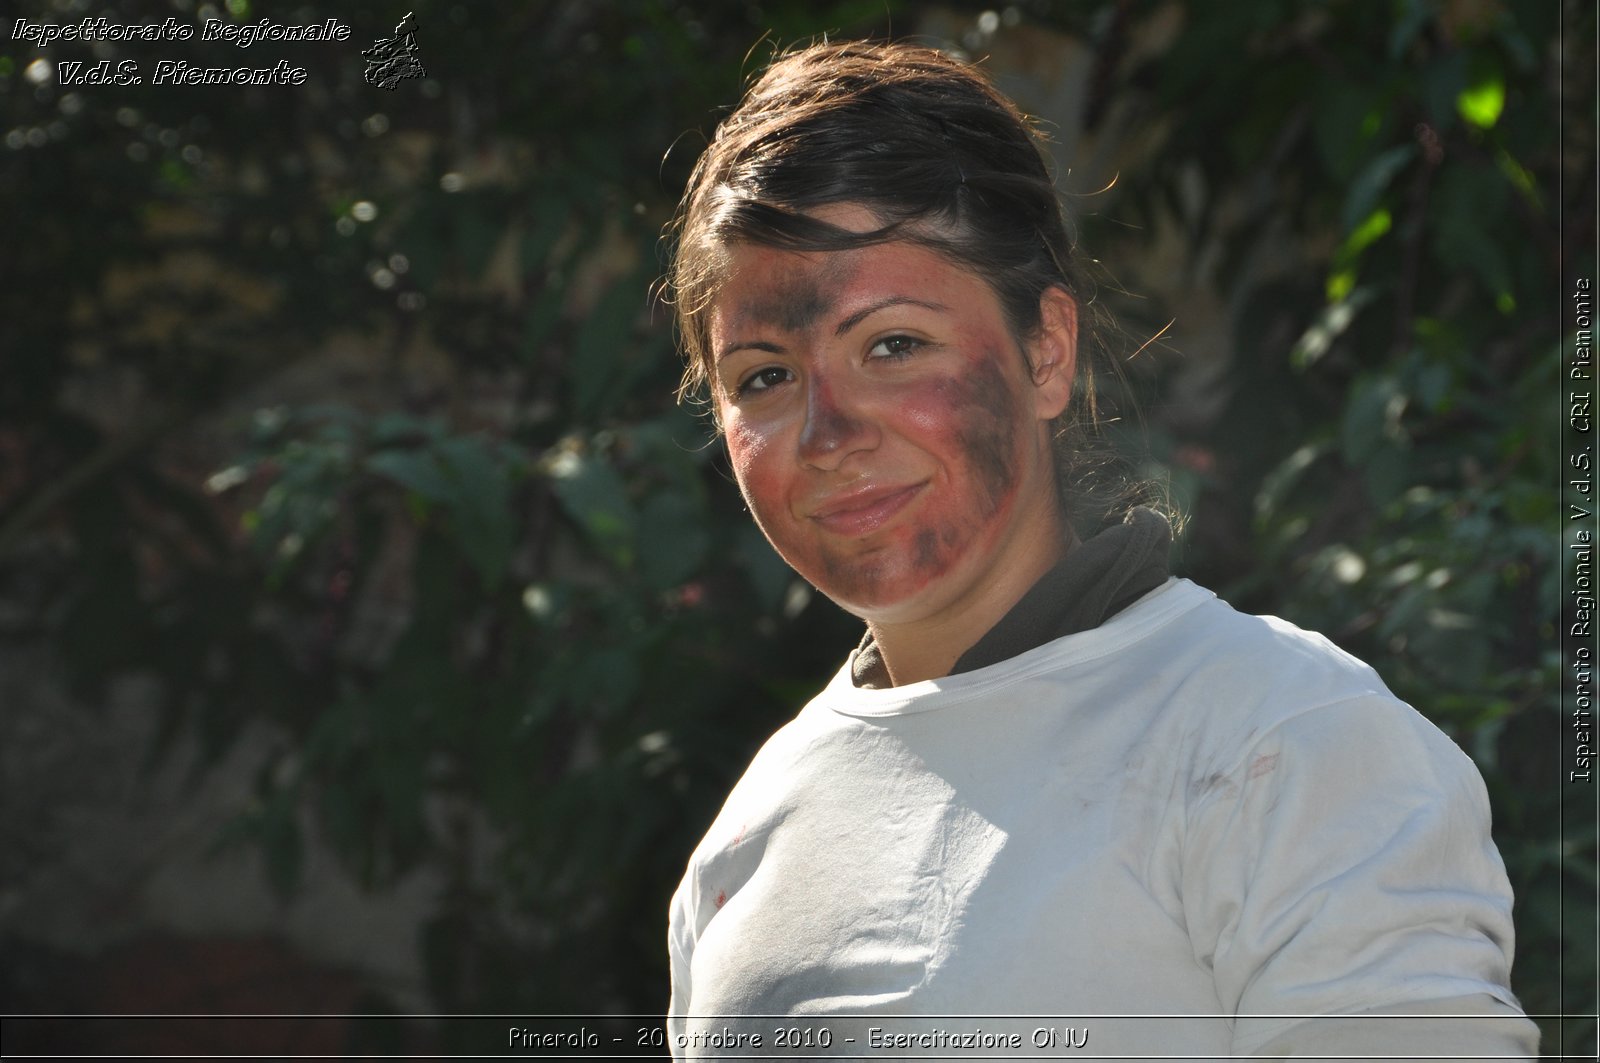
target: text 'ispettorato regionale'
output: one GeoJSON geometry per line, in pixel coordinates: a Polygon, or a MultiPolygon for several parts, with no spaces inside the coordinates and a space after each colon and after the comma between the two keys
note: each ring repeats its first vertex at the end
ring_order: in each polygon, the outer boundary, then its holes
{"type": "MultiPolygon", "coordinates": [[[[12,39],[34,42],[43,47],[60,42],[91,43],[152,43],[193,41],[216,42],[247,48],[257,43],[343,42],[351,39],[351,25],[334,18],[307,24],[282,24],[266,18],[247,23],[233,23],[214,18],[205,20],[198,28],[172,17],[153,23],[116,23],[104,17],[87,17],[75,23],[50,23],[16,19],[11,32],[12,39]]],[[[153,85],[300,85],[307,79],[308,71],[282,60],[268,67],[228,66],[200,66],[184,60],[157,59],[150,79],[153,85]]],[[[139,60],[101,60],[97,63],[61,62],[56,65],[58,82],[65,85],[136,85],[144,82],[139,60]]]]}

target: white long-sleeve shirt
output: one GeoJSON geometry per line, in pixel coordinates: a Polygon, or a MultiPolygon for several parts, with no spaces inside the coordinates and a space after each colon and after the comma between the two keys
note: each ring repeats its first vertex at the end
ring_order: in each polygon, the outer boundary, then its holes
{"type": "Polygon", "coordinates": [[[1411,1054],[1420,1040],[1439,1055],[1532,1055],[1538,1035],[1507,987],[1512,954],[1511,893],[1489,830],[1487,795],[1472,762],[1430,723],[1394,697],[1371,669],[1320,638],[1279,620],[1242,615],[1192,583],[1173,579],[1099,626],[965,674],[885,689],[855,688],[849,665],[759,752],[694,855],[671,907],[669,942],[674,980],[668,1034],[678,1056],[844,1054],[884,1058],[979,1051],[1045,1058],[1038,1031],[1054,1029],[1076,1060],[1108,1055],[1411,1054]]]}

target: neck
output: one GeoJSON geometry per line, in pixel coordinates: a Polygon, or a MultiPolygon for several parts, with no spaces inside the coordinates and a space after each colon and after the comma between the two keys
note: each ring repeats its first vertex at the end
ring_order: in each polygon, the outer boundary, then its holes
{"type": "Polygon", "coordinates": [[[868,621],[868,627],[893,687],[949,675],[960,656],[973,646],[1077,543],[1055,509],[1051,519],[1032,523],[1036,530],[1018,552],[1024,563],[1008,565],[978,583],[965,599],[924,618],[895,623],[868,621]]]}

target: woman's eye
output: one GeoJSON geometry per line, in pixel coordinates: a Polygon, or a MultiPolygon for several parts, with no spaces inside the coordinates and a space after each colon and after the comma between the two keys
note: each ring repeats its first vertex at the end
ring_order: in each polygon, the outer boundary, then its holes
{"type": "Polygon", "coordinates": [[[897,335],[879,340],[869,351],[869,356],[874,358],[901,359],[913,354],[924,345],[923,341],[909,336],[897,335]]]}
{"type": "Polygon", "coordinates": [[[738,385],[736,393],[741,396],[748,394],[764,391],[787,380],[789,375],[788,370],[777,366],[771,366],[759,370],[747,377],[738,385]]]}

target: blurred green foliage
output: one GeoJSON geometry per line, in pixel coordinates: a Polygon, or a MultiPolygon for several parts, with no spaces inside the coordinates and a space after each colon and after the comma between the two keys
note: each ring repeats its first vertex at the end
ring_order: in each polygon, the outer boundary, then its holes
{"type": "MultiPolygon", "coordinates": [[[[1397,694],[1422,710],[1474,755],[1492,790],[1498,842],[1517,888],[1520,942],[1513,982],[1531,1012],[1583,1012],[1594,982],[1594,809],[1569,801],[1564,845],[1553,828],[1561,816],[1561,671],[1556,634],[1560,573],[1550,556],[1557,540],[1561,374],[1560,268],[1593,270],[1593,128],[1592,70],[1559,50],[1595,18],[1585,5],[1404,4],[1236,5],[1189,22],[1177,43],[1131,74],[1145,118],[1171,130],[1116,203],[1119,215],[1183,218],[1190,248],[1213,256],[1207,275],[1231,310],[1236,345],[1221,415],[1196,438],[1166,442],[1192,524],[1189,569],[1241,607],[1284,614],[1377,665],[1397,694]],[[1214,459],[1186,471],[1182,442],[1214,459]]],[[[1593,1051],[1593,1022],[1546,1023],[1546,1048],[1593,1051]]]]}
{"type": "MultiPolygon", "coordinates": [[[[0,233],[14,275],[0,293],[8,329],[0,398],[0,594],[15,604],[0,638],[48,648],[86,699],[129,671],[160,677],[170,739],[198,735],[209,759],[264,725],[275,745],[233,834],[261,847],[273,883],[291,894],[312,831],[373,891],[424,865],[447,883],[420,944],[440,1011],[656,1011],[665,1002],[664,908],[689,851],[752,750],[835,668],[855,626],[797,584],[752,527],[705,422],[669,402],[678,367],[663,309],[649,300],[660,229],[710,128],[772,41],[899,30],[915,18],[905,3],[559,3],[484,8],[421,0],[337,10],[364,45],[415,7],[426,77],[389,94],[364,85],[355,48],[284,47],[312,76],[302,89],[77,89],[36,77],[38,52],[9,40],[0,52],[3,154],[0,233]],[[333,348],[354,343],[367,360],[349,393],[278,389],[333,348]]],[[[1166,224],[1181,230],[1184,278],[1225,305],[1232,350],[1215,413],[1197,418],[1186,394],[1147,378],[1151,449],[1190,520],[1178,567],[1244,608],[1289,616],[1361,656],[1475,756],[1490,786],[1499,842],[1518,892],[1518,990],[1530,1012],[1585,1011],[1594,994],[1594,910],[1568,899],[1594,896],[1593,824],[1572,808],[1559,839],[1555,410],[1562,344],[1558,269],[1593,269],[1593,88],[1559,53],[1595,36],[1589,3],[1023,3],[1007,9],[1003,33],[1066,31],[1095,52],[1086,123],[1149,131],[1114,191],[1079,218],[1085,247],[1113,265],[1166,224]]],[[[1107,288],[1132,337],[1155,335],[1173,314],[1160,299],[1130,300],[1107,288]]],[[[1548,1050],[1593,1051],[1593,1022],[1545,1023],[1548,1050]]],[[[216,64],[214,50],[173,43],[160,56],[216,64]]],[[[67,7],[33,2],[15,16],[62,22],[67,7]]],[[[983,5],[950,5],[973,28],[983,5]]]]}

